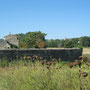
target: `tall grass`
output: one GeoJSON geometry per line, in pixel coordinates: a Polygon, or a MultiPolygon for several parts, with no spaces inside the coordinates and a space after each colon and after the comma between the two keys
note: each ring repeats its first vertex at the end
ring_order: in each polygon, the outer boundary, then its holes
{"type": "Polygon", "coordinates": [[[30,61],[28,62],[20,60],[17,61],[7,62],[7,60],[4,60],[0,62],[1,64],[0,73],[1,71],[0,76],[0,90],[80,90],[80,86],[81,86],[83,90],[90,90],[90,67],[89,67],[85,64],[83,64],[81,69],[83,72],[87,72],[88,74],[88,76],[86,77],[82,77],[82,75],[79,79],[80,72],[79,74],[79,68],[78,66],[74,67],[71,69],[63,62],[58,63],[57,61],[56,65],[51,65],[49,69],[48,70],[46,65],[41,65],[41,63],[37,61],[38,62],[33,63],[30,61]]]}

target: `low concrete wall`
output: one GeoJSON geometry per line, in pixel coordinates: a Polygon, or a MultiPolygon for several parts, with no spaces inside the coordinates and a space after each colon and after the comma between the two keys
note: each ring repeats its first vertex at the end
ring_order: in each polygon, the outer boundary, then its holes
{"type": "Polygon", "coordinates": [[[64,49],[4,49],[0,50],[0,58],[6,58],[10,60],[11,59],[17,59],[18,58],[19,60],[20,57],[27,56],[31,56],[32,57],[34,55],[38,55],[36,56],[43,57],[45,59],[56,58],[57,59],[61,58],[61,60],[66,60],[64,61],[71,60],[69,61],[73,60],[78,59],[79,56],[81,56],[81,50],[77,48],[66,48],[64,49]]]}

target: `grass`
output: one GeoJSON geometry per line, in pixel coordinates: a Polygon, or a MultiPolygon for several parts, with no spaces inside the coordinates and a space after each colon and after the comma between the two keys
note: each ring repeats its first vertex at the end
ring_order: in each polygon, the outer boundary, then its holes
{"type": "Polygon", "coordinates": [[[87,56],[89,61],[90,59],[90,47],[88,48],[83,48],[83,56],[87,56]]]}
{"type": "Polygon", "coordinates": [[[88,74],[88,76],[86,78],[82,77],[79,78],[80,73],[79,72],[79,68],[78,66],[74,67],[71,70],[64,62],[56,63],[56,65],[51,65],[49,70],[48,68],[47,70],[47,66],[45,64],[44,66],[39,62],[38,61],[34,63],[30,62],[26,63],[25,61],[15,61],[8,63],[6,60],[5,61],[2,65],[4,65],[0,67],[0,90],[80,90],[80,85],[83,89],[84,90],[90,90],[90,67],[89,67],[85,64],[83,64],[81,69],[83,73],[84,72],[87,72],[88,74]],[[5,67],[5,63],[6,62],[7,62],[6,65],[5,67]]]}
{"type": "Polygon", "coordinates": [[[83,48],[83,54],[90,54],[90,47],[88,48],[83,48]]]}

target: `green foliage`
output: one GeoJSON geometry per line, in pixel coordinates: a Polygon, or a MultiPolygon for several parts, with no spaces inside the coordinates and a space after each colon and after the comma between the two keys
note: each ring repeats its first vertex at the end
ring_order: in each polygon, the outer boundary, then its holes
{"type": "Polygon", "coordinates": [[[20,42],[21,39],[22,38],[26,35],[22,33],[18,34],[16,34],[17,37],[20,42]]]}
{"type": "Polygon", "coordinates": [[[59,40],[61,39],[52,40],[54,39],[48,40],[46,40],[46,43],[47,47],[51,47],[58,48],[60,47],[61,48],[65,47],[63,48],[67,48],[80,47],[90,47],[90,37],[89,37],[83,36],[85,37],[75,38],[69,39],[63,40],[65,39],[59,40]]]}
{"type": "Polygon", "coordinates": [[[83,54],[83,47],[77,47],[80,48],[80,49],[83,54]]]}
{"type": "Polygon", "coordinates": [[[45,38],[46,34],[39,31],[35,31],[37,32],[29,32],[25,34],[25,36],[20,39],[19,47],[22,48],[36,48],[37,47],[38,48],[43,48],[45,45],[44,41],[45,43],[45,38]],[[40,44],[42,43],[44,44],[40,47],[39,42],[40,44]]]}
{"type": "Polygon", "coordinates": [[[63,47],[64,43],[64,40],[55,39],[57,40],[52,39],[50,40],[46,40],[46,43],[47,47],[51,47],[55,48],[59,47],[63,47]]]}
{"type": "Polygon", "coordinates": [[[6,58],[1,60],[0,61],[0,67],[4,67],[9,66],[9,63],[7,59],[6,58]]]}
{"type": "Polygon", "coordinates": [[[22,34],[16,34],[18,38],[19,42],[19,48],[42,48],[47,47],[51,48],[49,47],[54,48],[66,48],[81,47],[90,47],[90,37],[85,36],[83,37],[78,38],[66,39],[67,40],[61,39],[52,39],[48,40],[47,38],[45,41],[45,38],[46,34],[39,31],[35,31],[37,32],[29,32],[25,34],[20,33],[22,34]]]}
{"type": "Polygon", "coordinates": [[[90,37],[89,37],[83,36],[85,37],[82,37],[79,39],[81,43],[81,46],[85,47],[89,47],[90,45],[90,37]]]}
{"type": "Polygon", "coordinates": [[[65,48],[70,48],[74,47],[72,40],[65,40],[64,47],[65,48]]]}

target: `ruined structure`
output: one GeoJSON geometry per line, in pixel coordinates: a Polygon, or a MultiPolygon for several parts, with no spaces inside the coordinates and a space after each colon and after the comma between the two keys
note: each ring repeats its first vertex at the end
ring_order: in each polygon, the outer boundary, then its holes
{"type": "Polygon", "coordinates": [[[0,49],[7,49],[12,48],[13,45],[18,47],[18,39],[16,35],[9,34],[9,35],[4,37],[4,41],[0,42],[0,49]]]}
{"type": "Polygon", "coordinates": [[[4,42],[0,42],[0,49],[9,48],[10,48],[10,45],[6,42],[8,41],[2,41],[4,42]]]}
{"type": "Polygon", "coordinates": [[[7,41],[12,44],[18,46],[18,39],[16,35],[9,34],[9,35],[4,37],[4,40],[7,41]]]}

